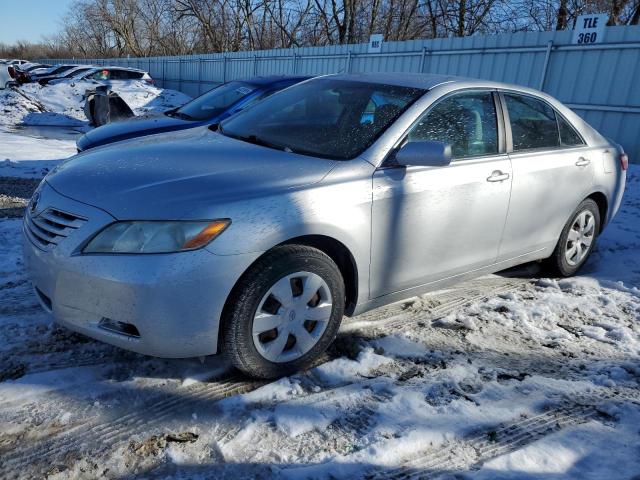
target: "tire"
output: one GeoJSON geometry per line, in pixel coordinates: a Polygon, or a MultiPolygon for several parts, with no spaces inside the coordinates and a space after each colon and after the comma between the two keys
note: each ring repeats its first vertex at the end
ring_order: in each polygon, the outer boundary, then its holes
{"type": "Polygon", "coordinates": [[[563,229],[553,254],[546,260],[546,264],[553,274],[564,277],[572,276],[582,267],[595,247],[597,236],[600,230],[600,212],[597,204],[591,199],[585,199],[575,210],[565,225],[563,229]],[[585,224],[583,229],[580,219],[585,219],[585,224]],[[587,227],[589,219],[593,219],[593,223],[587,227]]]}
{"type": "Polygon", "coordinates": [[[318,249],[297,245],[284,245],[276,247],[261,258],[243,275],[234,289],[222,315],[222,346],[224,354],[233,366],[252,377],[268,379],[281,377],[309,367],[328,347],[336,337],[344,313],[345,299],[344,281],[338,268],[331,258],[318,249]]]}

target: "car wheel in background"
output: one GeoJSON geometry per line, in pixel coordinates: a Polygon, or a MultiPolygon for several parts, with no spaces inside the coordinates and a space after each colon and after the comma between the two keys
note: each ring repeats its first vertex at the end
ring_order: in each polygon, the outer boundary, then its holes
{"type": "Polygon", "coordinates": [[[547,259],[547,265],[556,275],[567,277],[575,274],[585,262],[594,249],[601,222],[599,209],[595,201],[586,198],[573,213],[565,226],[552,256],[547,259]]]}
{"type": "Polygon", "coordinates": [[[223,314],[222,334],[223,352],[235,367],[253,377],[274,378],[290,374],[308,367],[323,353],[335,338],[344,313],[345,297],[344,281],[338,268],[331,258],[318,249],[296,245],[284,245],[275,248],[258,260],[243,276],[234,289],[223,314]]]}

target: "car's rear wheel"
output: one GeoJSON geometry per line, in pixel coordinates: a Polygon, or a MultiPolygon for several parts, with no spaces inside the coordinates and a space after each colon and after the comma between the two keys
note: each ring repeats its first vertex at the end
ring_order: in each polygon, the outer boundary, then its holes
{"type": "Polygon", "coordinates": [[[600,227],[600,213],[597,204],[592,199],[585,199],[578,207],[565,225],[553,255],[547,260],[547,264],[555,274],[567,277],[575,274],[587,260],[594,248],[600,227]]]}
{"type": "Polygon", "coordinates": [[[235,288],[223,315],[222,337],[224,353],[235,367],[252,376],[262,378],[274,378],[292,373],[310,366],[326,349],[335,338],[344,312],[345,296],[344,281],[338,268],[331,258],[319,250],[307,246],[286,245],[275,248],[260,259],[245,273],[235,288]]]}

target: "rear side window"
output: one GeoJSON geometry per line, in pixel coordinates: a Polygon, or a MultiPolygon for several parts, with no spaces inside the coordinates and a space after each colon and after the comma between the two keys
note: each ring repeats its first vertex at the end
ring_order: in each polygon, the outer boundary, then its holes
{"type": "Polygon", "coordinates": [[[514,151],[548,148],[556,148],[560,146],[560,141],[555,111],[544,102],[531,97],[512,94],[504,94],[511,127],[514,151]]]}
{"type": "Polygon", "coordinates": [[[558,124],[560,133],[560,141],[562,146],[566,146],[568,147],[585,145],[583,140],[571,124],[559,115],[556,115],[558,120],[558,124]]]}
{"type": "Polygon", "coordinates": [[[139,72],[124,70],[112,70],[110,78],[112,80],[132,80],[141,79],[144,73],[139,72]]]}
{"type": "Polygon", "coordinates": [[[453,158],[457,159],[498,153],[498,140],[496,112],[492,92],[469,92],[454,95],[439,102],[428,111],[411,130],[408,135],[407,141],[440,141],[451,145],[453,158]]]}

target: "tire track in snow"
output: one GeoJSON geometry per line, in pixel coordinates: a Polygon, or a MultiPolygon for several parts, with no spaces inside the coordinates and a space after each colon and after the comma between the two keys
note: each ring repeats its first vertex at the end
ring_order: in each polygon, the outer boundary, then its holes
{"type": "Polygon", "coordinates": [[[243,381],[234,374],[229,374],[212,384],[198,384],[181,391],[179,395],[172,395],[168,398],[138,407],[134,410],[112,421],[107,421],[91,425],[80,425],[59,433],[47,439],[10,452],[0,460],[0,470],[4,478],[17,478],[29,465],[36,464],[38,460],[45,462],[49,467],[59,458],[71,451],[91,452],[97,450],[106,450],[123,440],[142,431],[151,431],[171,416],[181,412],[190,412],[193,406],[205,401],[213,402],[231,396],[253,390],[267,382],[243,381]]]}
{"type": "Polygon", "coordinates": [[[445,474],[459,473],[480,467],[489,460],[517,450],[551,434],[570,426],[583,424],[602,417],[601,406],[608,401],[617,399],[639,403],[640,395],[636,390],[618,388],[610,390],[601,387],[599,392],[592,394],[578,394],[575,399],[563,401],[546,411],[534,416],[502,424],[494,428],[484,429],[446,447],[425,450],[422,454],[404,462],[400,467],[389,469],[380,469],[367,475],[366,479],[375,480],[389,479],[402,480],[410,480],[428,477],[432,478],[445,474]]]}
{"type": "Polygon", "coordinates": [[[407,309],[405,301],[403,306],[394,309],[397,314],[384,317],[373,316],[369,319],[360,321],[356,318],[345,323],[341,329],[344,334],[374,328],[384,334],[401,332],[414,327],[415,323],[433,321],[452,313],[458,309],[491,298],[495,296],[515,290],[523,285],[531,283],[532,279],[509,278],[503,277],[477,279],[465,283],[463,291],[456,289],[447,290],[441,293],[435,292],[424,297],[429,300],[436,300],[437,304],[415,310],[411,310],[411,303],[407,309]]]}
{"type": "MultiPolygon", "coordinates": [[[[71,451],[79,451],[86,455],[109,449],[118,443],[142,432],[148,433],[159,426],[162,422],[181,412],[187,412],[195,405],[204,401],[214,402],[233,395],[249,392],[268,383],[263,381],[249,381],[233,373],[228,373],[214,383],[193,385],[167,398],[160,400],[155,399],[130,411],[117,419],[72,427],[44,440],[14,450],[0,458],[0,470],[6,478],[16,478],[30,466],[34,466],[38,460],[50,467],[55,461],[71,451]]],[[[498,277],[488,277],[467,282],[454,289],[430,295],[440,302],[435,307],[408,313],[400,304],[385,308],[384,313],[364,315],[368,319],[360,322],[355,319],[344,324],[346,333],[356,333],[363,329],[369,330],[374,326],[390,333],[403,330],[421,321],[431,321],[453,312],[462,306],[484,300],[498,294],[513,290],[531,280],[498,277]],[[393,311],[398,311],[400,315],[394,316],[387,321],[385,317],[381,319],[379,315],[387,315],[393,311]]]]}

